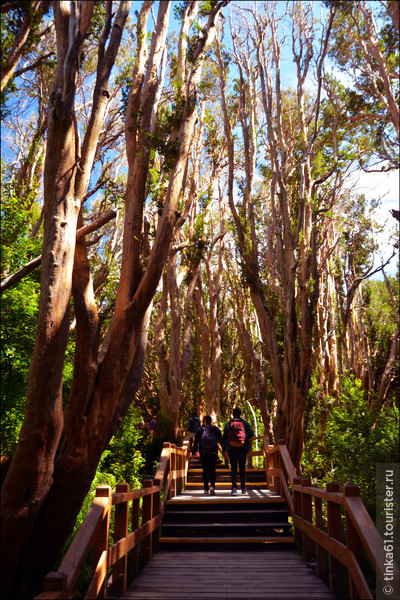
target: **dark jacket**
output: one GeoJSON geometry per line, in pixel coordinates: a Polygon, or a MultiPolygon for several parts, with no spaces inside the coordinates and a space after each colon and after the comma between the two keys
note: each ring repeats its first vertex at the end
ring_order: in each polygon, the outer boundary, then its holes
{"type": "MultiPolygon", "coordinates": [[[[202,434],[206,427],[207,426],[201,426],[199,430],[196,433],[195,439],[192,451],[192,455],[196,453],[198,447],[199,447],[199,451],[201,455],[201,446],[200,441],[201,443],[202,434]]],[[[222,436],[221,431],[217,426],[211,425],[211,427],[215,435],[217,442],[217,444],[222,445],[222,436]]]]}
{"type": "Polygon", "coordinates": [[[200,418],[197,416],[191,416],[189,420],[187,429],[188,429],[189,432],[193,433],[197,432],[200,427],[200,418]]]}
{"type": "MultiPolygon", "coordinates": [[[[224,432],[222,438],[222,448],[223,452],[229,452],[231,447],[229,443],[229,433],[230,425],[232,418],[224,425],[224,432]]],[[[253,431],[249,423],[240,417],[239,419],[242,422],[244,426],[246,436],[245,443],[243,447],[245,449],[246,453],[249,452],[249,441],[254,435],[253,431]]]]}

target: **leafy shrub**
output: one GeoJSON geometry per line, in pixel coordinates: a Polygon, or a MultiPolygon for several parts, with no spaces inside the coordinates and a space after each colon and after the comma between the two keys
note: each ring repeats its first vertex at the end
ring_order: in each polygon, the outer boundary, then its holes
{"type": "Polygon", "coordinates": [[[384,406],[377,419],[370,410],[364,393],[361,388],[361,382],[351,375],[344,377],[341,386],[339,402],[335,404],[332,398],[319,399],[313,406],[310,423],[313,435],[313,440],[308,432],[303,460],[304,472],[309,476],[316,478],[319,484],[324,485],[328,481],[335,481],[341,485],[348,483],[356,483],[359,487],[361,496],[371,517],[375,520],[376,463],[396,463],[398,459],[399,437],[398,433],[399,421],[399,411],[397,406],[384,406]]]}

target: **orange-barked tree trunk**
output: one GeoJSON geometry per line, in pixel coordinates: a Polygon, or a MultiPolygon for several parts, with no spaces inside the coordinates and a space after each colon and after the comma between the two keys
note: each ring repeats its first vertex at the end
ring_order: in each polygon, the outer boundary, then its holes
{"type": "MultiPolygon", "coordinates": [[[[205,33],[194,49],[194,62],[186,80],[186,94],[179,129],[179,147],[172,169],[162,216],[145,266],[143,259],[144,251],[143,216],[150,151],[150,125],[158,84],[160,61],[166,41],[170,2],[160,2],[149,55],[147,51],[146,23],[153,3],[145,0],[138,18],[138,45],[126,120],[126,138],[129,167],[125,201],[125,223],[121,274],[114,317],[102,348],[98,349],[98,319],[90,282],[90,272],[84,248],[74,245],[83,186],[79,186],[78,173],[90,168],[90,159],[79,155],[74,118],[74,96],[82,43],[89,26],[94,2],[71,2],[71,15],[65,2],[54,2],[59,55],[49,118],[47,153],[45,168],[45,221],[39,318],[36,344],[31,366],[25,418],[18,445],[2,489],[2,598],[27,598],[40,589],[42,577],[51,568],[71,530],[94,475],[103,451],[133,401],[140,382],[146,345],[149,310],[168,255],[178,212],[178,203],[195,120],[196,94],[202,63],[215,31],[215,20],[224,3],[219,1],[210,11],[205,33]],[[72,289],[77,323],[76,360],[69,402],[64,416],[61,401],[63,363],[68,331],[68,310],[72,289]]],[[[103,46],[99,51],[99,62],[110,58],[103,46]]],[[[91,143],[85,156],[89,157],[91,143]]],[[[122,27],[119,22],[113,31],[122,27]]]]}

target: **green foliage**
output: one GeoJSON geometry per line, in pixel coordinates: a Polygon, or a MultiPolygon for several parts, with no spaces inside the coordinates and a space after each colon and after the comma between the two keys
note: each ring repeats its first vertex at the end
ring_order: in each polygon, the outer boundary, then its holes
{"type": "MultiPolygon", "coordinates": [[[[56,568],[61,562],[86,516],[95,497],[97,487],[103,485],[109,485],[114,493],[117,484],[121,482],[128,482],[131,489],[139,489],[142,485],[142,481],[145,477],[144,467],[146,459],[143,453],[149,442],[147,430],[139,428],[142,418],[137,408],[131,406],[119,429],[104,452],[99,463],[96,474],[75,523],[73,531],[65,544],[56,568]]],[[[75,591],[77,597],[84,597],[86,591],[92,576],[91,561],[90,553],[81,570],[75,591]]],[[[110,532],[114,532],[114,512],[111,514],[110,532]]],[[[112,535],[110,539],[112,544],[112,535]]]]}
{"type": "Polygon", "coordinates": [[[375,497],[376,479],[375,475],[376,463],[388,463],[397,462],[399,446],[399,411],[397,406],[384,407],[377,418],[370,410],[360,381],[350,374],[342,378],[339,403],[335,403],[332,398],[322,396],[321,391],[315,386],[311,389],[309,400],[313,404],[305,435],[305,451],[303,457],[303,469],[307,475],[315,478],[322,485],[329,481],[334,481],[342,485],[346,483],[356,483],[360,488],[360,494],[371,516],[375,518],[375,497]]]}
{"type": "Polygon", "coordinates": [[[2,424],[1,451],[2,455],[13,456],[23,418],[28,375],[31,357],[33,350],[37,322],[38,306],[38,283],[27,278],[17,287],[3,294],[1,298],[2,309],[1,344],[1,404],[2,424]]]}
{"type": "MultiPolygon", "coordinates": [[[[195,265],[199,263],[205,255],[210,245],[210,241],[207,237],[205,230],[205,226],[204,213],[197,216],[194,226],[193,231],[184,255],[184,262],[189,265],[195,265]]],[[[208,204],[209,200],[204,201],[204,210],[208,204]]],[[[188,273],[188,278],[190,278],[192,274],[188,273]]]]}
{"type": "Polygon", "coordinates": [[[380,201],[374,201],[368,202],[363,193],[355,196],[341,198],[341,208],[342,213],[341,226],[343,234],[339,246],[343,253],[341,260],[346,276],[352,279],[363,275],[372,266],[373,258],[373,252],[377,247],[377,235],[383,228],[376,223],[374,215],[375,211],[379,208],[380,201]]]}
{"type": "Polygon", "coordinates": [[[138,410],[135,406],[131,406],[119,429],[110,441],[103,455],[99,466],[98,471],[112,474],[116,481],[129,483],[131,489],[140,488],[145,460],[142,454],[145,442],[145,431],[140,428],[142,417],[138,410]]]}
{"type": "Polygon", "coordinates": [[[370,24],[366,23],[365,16],[360,8],[361,2],[326,1],[325,5],[333,4],[336,12],[332,32],[329,54],[341,72],[347,73],[351,82],[348,86],[346,104],[340,113],[350,122],[357,123],[363,127],[359,132],[359,138],[357,142],[360,164],[368,164],[371,157],[378,158],[386,163],[380,168],[388,170],[387,153],[383,147],[382,138],[385,138],[386,144],[395,158],[398,153],[398,140],[385,101],[381,98],[388,94],[382,83],[382,67],[391,83],[391,93],[398,101],[399,89],[396,73],[399,60],[399,35],[390,16],[390,12],[385,3],[370,3],[371,21],[378,27],[375,36],[378,40],[382,61],[377,59],[368,48],[370,24]]]}
{"type": "MultiPolygon", "coordinates": [[[[364,283],[362,288],[364,311],[363,309],[365,331],[367,336],[372,368],[377,382],[380,382],[389,358],[392,342],[397,326],[395,315],[395,309],[386,286],[385,282],[369,280],[364,283]]],[[[389,393],[388,400],[393,399],[393,402],[398,397],[399,383],[399,365],[397,363],[389,393]]],[[[398,274],[397,277],[390,277],[388,278],[392,293],[397,300],[397,307],[399,304],[399,295],[398,274]]]]}
{"type": "Polygon", "coordinates": [[[158,121],[155,132],[151,140],[152,147],[159,152],[164,159],[164,168],[166,172],[170,172],[176,161],[178,154],[180,145],[178,136],[176,134],[180,128],[183,116],[184,104],[178,93],[175,101],[172,106],[160,106],[158,121]]]}
{"type": "MultiPolygon", "coordinates": [[[[1,295],[1,403],[2,425],[1,448],[2,455],[13,456],[23,419],[28,376],[31,356],[33,351],[37,322],[39,294],[39,269],[21,281],[18,286],[10,289],[1,295]]],[[[34,257],[40,254],[41,244],[40,239],[32,239],[29,235],[31,223],[38,217],[38,207],[34,204],[28,211],[23,207],[18,197],[12,194],[11,186],[3,182],[1,213],[1,235],[2,239],[1,260],[1,268],[2,276],[9,276],[34,257]]]]}

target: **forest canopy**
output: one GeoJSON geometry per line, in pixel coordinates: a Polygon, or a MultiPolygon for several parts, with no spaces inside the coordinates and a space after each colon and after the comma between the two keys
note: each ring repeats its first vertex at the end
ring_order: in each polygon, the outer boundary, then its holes
{"type": "MultiPolygon", "coordinates": [[[[1,108],[2,130],[1,187],[1,294],[2,536],[5,599],[13,588],[23,599],[39,589],[43,576],[54,564],[101,469],[136,484],[141,473],[150,473],[162,440],[177,440],[193,410],[223,422],[236,404],[275,441],[283,439],[299,473],[364,484],[367,501],[374,497],[369,478],[375,463],[395,461],[398,449],[399,337],[398,212],[365,191],[365,177],[399,173],[399,9],[397,1],[179,1],[85,1],[4,2],[1,8],[1,108]],[[145,447],[138,423],[157,418],[154,445],[145,447]],[[346,458],[357,445],[365,450],[350,466],[346,458]],[[61,504],[64,523],[55,521],[61,504]]],[[[396,190],[388,190],[390,200],[396,201],[396,190]]]]}

